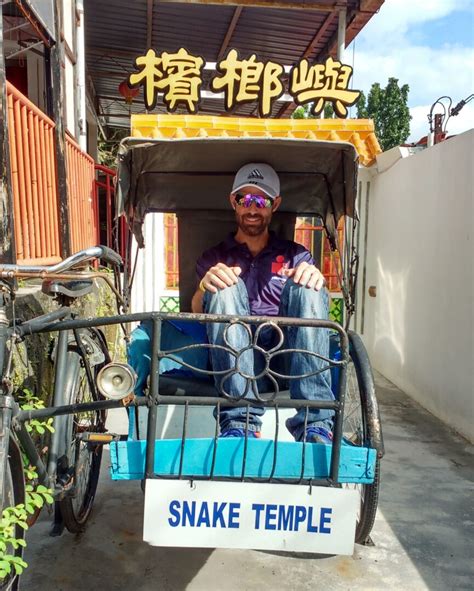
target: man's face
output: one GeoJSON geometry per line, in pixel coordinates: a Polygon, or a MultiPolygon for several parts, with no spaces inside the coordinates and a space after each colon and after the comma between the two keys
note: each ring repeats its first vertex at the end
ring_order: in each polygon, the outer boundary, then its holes
{"type": "Polygon", "coordinates": [[[255,186],[246,186],[230,196],[231,203],[235,210],[236,214],[236,221],[239,228],[246,236],[258,236],[264,233],[270,224],[273,213],[278,207],[282,198],[278,197],[273,201],[273,206],[259,208],[254,201],[248,208],[238,204],[236,200],[237,195],[248,195],[246,194],[258,195],[266,199],[269,196],[255,186]]]}

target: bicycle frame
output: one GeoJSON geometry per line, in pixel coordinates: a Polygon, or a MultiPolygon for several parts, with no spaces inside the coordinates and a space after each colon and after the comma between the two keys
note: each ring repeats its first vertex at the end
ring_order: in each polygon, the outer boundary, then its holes
{"type": "MultiPolygon", "coordinates": [[[[29,320],[18,326],[10,327],[6,312],[7,298],[16,292],[16,278],[65,279],[103,279],[115,294],[118,308],[126,306],[120,291],[120,279],[117,271],[123,262],[120,256],[108,247],[102,246],[94,246],[76,253],[56,265],[48,266],[34,266],[7,264],[0,267],[0,368],[1,372],[0,415],[1,420],[0,431],[0,506],[3,507],[4,481],[8,459],[8,449],[11,428],[15,431],[29,460],[36,467],[40,482],[50,487],[55,487],[56,497],[61,491],[61,487],[56,487],[55,477],[57,470],[64,426],[62,421],[58,421],[58,429],[52,434],[50,455],[47,467],[36,450],[34,443],[25,426],[19,408],[12,395],[13,388],[10,377],[13,348],[15,339],[38,333],[56,330],[64,318],[73,318],[74,314],[68,305],[62,306],[57,310],[29,320]],[[114,283],[104,273],[77,271],[69,271],[73,268],[99,258],[108,263],[114,268],[114,283]],[[10,341],[10,351],[7,361],[7,345],[10,341]]],[[[68,332],[59,331],[59,335],[55,362],[56,371],[53,392],[53,406],[64,406],[66,393],[65,387],[68,368],[67,363],[68,342],[73,338],[85,369],[90,389],[95,395],[96,387],[89,361],[89,355],[82,343],[82,337],[77,330],[72,330],[71,337],[68,332]]],[[[72,301],[76,296],[72,293],[67,301],[72,301]]]]}
{"type": "MultiPolygon", "coordinates": [[[[24,451],[32,465],[36,468],[39,482],[52,489],[55,497],[60,499],[63,492],[63,487],[56,482],[56,477],[59,459],[64,450],[60,447],[64,441],[66,424],[64,420],[55,420],[54,431],[51,436],[51,441],[47,463],[40,457],[33,440],[25,425],[25,420],[13,396],[9,373],[10,369],[10,362],[6,355],[8,341],[12,350],[16,334],[14,329],[8,328],[5,311],[5,303],[3,299],[0,305],[0,319],[6,319],[0,326],[0,366],[2,370],[2,384],[5,394],[0,397],[0,406],[3,428],[0,434],[0,507],[3,502],[3,483],[10,431],[14,431],[24,451]],[[7,368],[4,367],[7,360],[7,368]],[[5,368],[8,373],[4,374],[5,368]]],[[[81,335],[78,329],[59,330],[55,354],[55,374],[52,399],[54,408],[65,406],[67,393],[66,386],[68,368],[67,363],[67,353],[69,344],[74,341],[84,366],[91,391],[96,392],[96,385],[92,373],[90,361],[82,340],[87,339],[87,335],[81,335]]],[[[62,321],[56,322],[52,326],[47,323],[48,317],[56,315],[56,311],[44,316],[43,327],[39,326],[30,330],[28,335],[59,329],[62,321]]],[[[69,307],[64,306],[60,309],[64,318],[73,319],[73,312],[69,307]]],[[[68,494],[73,494],[73,490],[69,487],[68,494]]]]}

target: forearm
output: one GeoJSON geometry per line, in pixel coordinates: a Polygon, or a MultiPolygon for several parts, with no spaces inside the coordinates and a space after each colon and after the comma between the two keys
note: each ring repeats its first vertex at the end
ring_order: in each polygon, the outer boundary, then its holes
{"type": "Polygon", "coordinates": [[[202,313],[203,311],[203,300],[204,292],[200,289],[198,288],[193,296],[191,304],[191,308],[193,313],[202,313]]]}

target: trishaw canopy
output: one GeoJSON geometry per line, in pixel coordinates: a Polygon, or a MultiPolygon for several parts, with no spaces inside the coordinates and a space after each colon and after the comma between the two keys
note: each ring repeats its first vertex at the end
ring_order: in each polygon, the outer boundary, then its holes
{"type": "Polygon", "coordinates": [[[144,244],[141,228],[146,212],[157,211],[163,212],[228,210],[230,206],[227,199],[235,173],[244,164],[250,162],[266,162],[272,165],[280,176],[282,201],[279,211],[306,216],[320,216],[325,224],[330,237],[334,237],[339,219],[343,215],[354,217],[355,208],[358,154],[351,143],[288,138],[248,137],[195,137],[176,139],[160,139],[128,138],[122,142],[119,158],[117,205],[118,214],[126,214],[139,245],[144,244]]]}

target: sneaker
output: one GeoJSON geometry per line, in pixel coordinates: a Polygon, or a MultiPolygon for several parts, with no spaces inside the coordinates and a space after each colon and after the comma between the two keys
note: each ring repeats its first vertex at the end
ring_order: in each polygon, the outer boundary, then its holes
{"type": "MultiPolygon", "coordinates": [[[[306,429],[306,442],[313,443],[317,443],[332,444],[333,438],[332,431],[324,427],[319,424],[309,424],[306,429]]],[[[304,437],[301,436],[297,439],[295,436],[295,432],[290,428],[289,423],[292,419],[287,419],[286,423],[286,427],[297,441],[304,441],[304,437]]]]}
{"type": "Polygon", "coordinates": [[[309,425],[306,430],[306,442],[315,443],[332,444],[333,438],[333,433],[329,430],[323,427],[319,426],[309,425]]]}
{"type": "MultiPolygon", "coordinates": [[[[245,437],[246,433],[245,429],[239,428],[228,428],[221,431],[220,436],[221,438],[232,437],[245,437]]],[[[261,433],[259,432],[248,430],[248,438],[261,438],[261,433]]]]}

